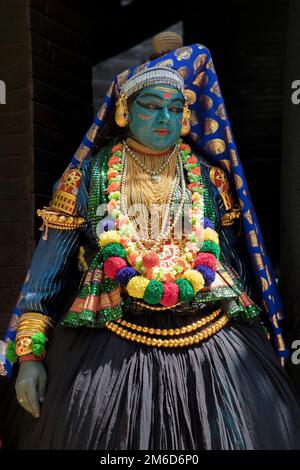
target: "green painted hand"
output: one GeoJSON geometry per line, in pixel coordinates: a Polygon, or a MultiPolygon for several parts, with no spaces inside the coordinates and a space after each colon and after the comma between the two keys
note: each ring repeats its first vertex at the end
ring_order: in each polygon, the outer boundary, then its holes
{"type": "Polygon", "coordinates": [[[40,417],[40,405],[43,401],[47,383],[47,375],[44,364],[40,361],[26,361],[21,364],[19,370],[15,386],[18,402],[22,407],[36,418],[40,417]]]}

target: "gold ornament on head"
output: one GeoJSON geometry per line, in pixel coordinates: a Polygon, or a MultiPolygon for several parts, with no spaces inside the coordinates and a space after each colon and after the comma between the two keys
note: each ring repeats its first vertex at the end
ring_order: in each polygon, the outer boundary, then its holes
{"type": "Polygon", "coordinates": [[[183,39],[178,33],[171,31],[167,31],[159,33],[153,37],[152,42],[153,52],[156,53],[161,53],[165,51],[173,50],[178,49],[183,47],[183,39]]]}
{"type": "Polygon", "coordinates": [[[127,101],[126,97],[124,93],[122,93],[117,100],[116,107],[115,116],[115,120],[116,124],[120,127],[125,127],[127,126],[129,121],[128,116],[128,110],[127,101]]]}
{"type": "Polygon", "coordinates": [[[191,112],[188,106],[188,102],[186,100],[183,111],[183,116],[182,123],[181,136],[185,136],[189,134],[191,129],[191,112]]]}

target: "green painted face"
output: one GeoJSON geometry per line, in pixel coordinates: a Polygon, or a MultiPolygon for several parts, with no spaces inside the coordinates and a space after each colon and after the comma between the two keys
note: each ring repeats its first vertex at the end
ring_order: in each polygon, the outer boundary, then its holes
{"type": "Polygon", "coordinates": [[[169,148],[177,142],[180,136],[182,124],[184,97],[182,93],[168,85],[154,85],[144,88],[134,100],[129,111],[129,129],[133,138],[142,144],[155,150],[165,150],[169,148]]]}

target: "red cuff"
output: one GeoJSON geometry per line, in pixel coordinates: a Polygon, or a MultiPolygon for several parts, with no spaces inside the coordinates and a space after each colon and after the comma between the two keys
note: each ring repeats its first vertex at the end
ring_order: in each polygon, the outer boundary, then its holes
{"type": "Polygon", "coordinates": [[[45,355],[45,353],[44,353],[40,356],[38,356],[33,354],[29,354],[22,356],[19,357],[19,362],[21,363],[27,361],[42,361],[44,359],[45,355]]]}

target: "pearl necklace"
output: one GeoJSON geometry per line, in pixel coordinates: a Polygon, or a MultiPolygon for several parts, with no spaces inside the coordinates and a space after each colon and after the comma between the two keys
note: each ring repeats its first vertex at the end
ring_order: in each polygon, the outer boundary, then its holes
{"type": "MultiPolygon", "coordinates": [[[[181,214],[185,200],[186,187],[184,175],[183,164],[179,156],[179,151],[176,156],[176,169],[177,175],[179,174],[181,185],[181,197],[179,206],[173,221],[168,227],[166,227],[168,222],[170,212],[171,204],[178,179],[176,178],[172,184],[167,204],[167,209],[165,212],[162,224],[161,232],[154,243],[150,238],[144,238],[138,235],[132,222],[132,226],[133,234],[141,250],[145,251],[149,250],[145,246],[151,246],[151,251],[158,251],[164,241],[176,225],[181,214]]],[[[127,201],[125,189],[126,187],[126,181],[128,170],[128,155],[126,151],[128,148],[125,141],[123,142],[121,179],[120,192],[120,196],[121,212],[129,218],[128,213],[127,201]]],[[[179,145],[177,143],[175,148],[179,149],[179,145]]]]}
{"type": "Polygon", "coordinates": [[[179,146],[177,142],[173,150],[169,155],[168,157],[159,169],[158,171],[154,170],[150,170],[143,162],[141,162],[137,155],[133,152],[127,144],[125,140],[123,141],[123,145],[125,148],[126,152],[128,152],[135,161],[140,167],[141,169],[147,173],[150,177],[152,182],[154,183],[158,183],[161,179],[160,175],[165,169],[169,164],[174,155],[178,156],[179,150],[179,146]]]}

